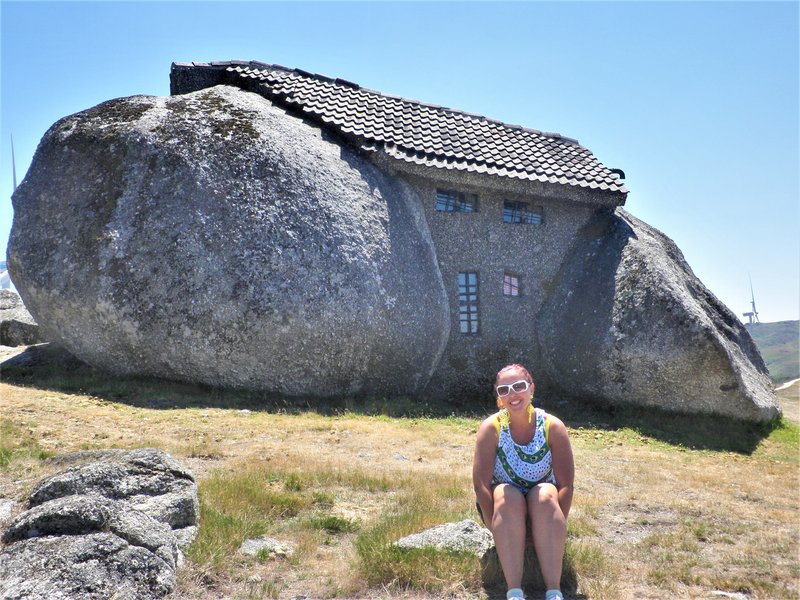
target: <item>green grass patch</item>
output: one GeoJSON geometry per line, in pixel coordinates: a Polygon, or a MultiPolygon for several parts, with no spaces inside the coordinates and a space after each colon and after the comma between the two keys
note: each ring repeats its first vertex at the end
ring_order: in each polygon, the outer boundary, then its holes
{"type": "Polygon", "coordinates": [[[246,539],[264,535],[276,519],[290,518],[311,507],[311,501],[307,496],[294,492],[274,488],[270,483],[270,474],[256,468],[235,471],[216,472],[198,484],[201,507],[201,521],[198,537],[186,552],[188,557],[199,564],[222,568],[246,539]]]}
{"type": "MultiPolygon", "coordinates": [[[[300,537],[314,546],[326,542],[325,534],[338,534],[354,532],[360,528],[360,523],[345,517],[317,512],[334,506],[336,496],[326,488],[335,486],[361,491],[387,491],[393,487],[406,485],[410,479],[394,480],[356,470],[347,471],[322,464],[307,465],[307,471],[293,467],[289,469],[277,468],[268,461],[245,463],[233,469],[216,471],[199,483],[201,510],[200,534],[186,553],[193,562],[223,574],[244,540],[268,534],[291,523],[300,537]]],[[[314,548],[305,548],[306,553],[314,548]]]]}
{"type": "Polygon", "coordinates": [[[597,528],[595,525],[593,520],[583,515],[571,515],[567,522],[569,536],[580,537],[593,535],[597,533],[597,528]]]}
{"type": "Polygon", "coordinates": [[[800,425],[789,420],[784,417],[777,422],[776,427],[771,431],[770,435],[761,442],[756,454],[762,457],[781,462],[792,464],[800,464],[800,425]]]}
{"type": "Polygon", "coordinates": [[[331,493],[323,491],[316,491],[312,493],[311,501],[314,505],[320,508],[330,508],[334,506],[335,500],[335,496],[331,493]]]}
{"type": "Polygon", "coordinates": [[[777,427],[772,431],[767,439],[773,442],[795,446],[800,446],[800,425],[782,417],[777,427]]]}
{"type": "Polygon", "coordinates": [[[467,481],[450,477],[431,477],[424,480],[408,480],[391,508],[384,512],[377,522],[360,533],[355,542],[358,559],[357,567],[362,577],[369,586],[404,589],[415,589],[444,594],[449,590],[460,588],[478,591],[481,585],[481,568],[479,559],[467,553],[442,551],[431,548],[406,550],[395,547],[394,542],[403,537],[446,522],[457,521],[474,515],[465,511],[464,500],[467,495],[467,481]]]}
{"type": "Polygon", "coordinates": [[[358,530],[360,525],[357,522],[347,518],[335,515],[318,515],[310,517],[307,521],[307,524],[310,528],[324,531],[333,534],[351,532],[358,530]]]}
{"type": "Polygon", "coordinates": [[[0,468],[7,467],[15,460],[44,460],[55,454],[42,448],[37,439],[27,430],[23,427],[6,418],[0,418],[0,468]]]}
{"type": "Polygon", "coordinates": [[[564,571],[577,573],[583,579],[604,578],[615,569],[606,552],[596,541],[575,539],[568,536],[564,557],[564,571]]]}
{"type": "Polygon", "coordinates": [[[289,473],[284,480],[284,489],[291,492],[299,492],[303,490],[303,483],[302,479],[298,474],[294,473],[289,473]]]}
{"type": "Polygon", "coordinates": [[[357,550],[361,559],[361,571],[366,583],[372,587],[391,589],[413,589],[436,593],[444,593],[448,590],[461,586],[473,590],[479,590],[481,585],[479,559],[471,554],[440,551],[432,548],[402,550],[364,536],[357,543],[357,550]]]}

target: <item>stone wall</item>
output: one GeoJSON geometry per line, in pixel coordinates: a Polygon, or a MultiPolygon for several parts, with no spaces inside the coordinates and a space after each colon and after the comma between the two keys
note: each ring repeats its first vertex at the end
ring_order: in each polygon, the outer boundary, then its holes
{"type": "Polygon", "coordinates": [[[536,196],[519,194],[477,185],[464,185],[463,180],[434,179],[413,175],[407,178],[423,202],[426,217],[436,249],[438,263],[447,292],[450,311],[450,334],[447,347],[426,393],[430,397],[446,395],[454,399],[459,397],[490,396],[491,380],[496,370],[511,362],[520,362],[528,366],[543,387],[547,384],[545,373],[538,375],[540,359],[537,344],[538,313],[550,290],[555,277],[574,244],[577,234],[597,209],[585,205],[536,196]],[[478,272],[479,334],[462,334],[459,325],[458,272],[478,272]],[[476,213],[435,211],[436,189],[453,189],[478,195],[479,208],[476,213]],[[542,209],[542,224],[508,224],[503,222],[503,200],[521,201],[542,209]],[[506,271],[519,277],[520,295],[516,297],[503,295],[503,278],[506,271]]]}

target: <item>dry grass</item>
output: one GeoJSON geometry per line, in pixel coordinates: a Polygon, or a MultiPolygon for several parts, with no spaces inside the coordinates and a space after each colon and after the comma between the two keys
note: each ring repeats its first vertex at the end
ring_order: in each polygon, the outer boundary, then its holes
{"type": "MultiPolygon", "coordinates": [[[[192,547],[175,598],[397,598],[484,598],[475,561],[422,553],[410,559],[390,556],[387,541],[448,519],[475,517],[469,477],[477,418],[394,418],[348,414],[328,416],[305,411],[258,410],[250,403],[202,399],[166,387],[162,398],[136,387],[112,393],[81,393],[68,384],[37,384],[35,380],[28,384],[0,382],[0,448],[6,449],[6,462],[0,465],[0,496],[22,499],[36,480],[51,470],[45,456],[81,449],[156,446],[187,462],[200,480],[204,533],[192,547]],[[290,560],[247,557],[234,552],[244,536],[264,534],[294,543],[296,550],[290,560]]],[[[797,598],[800,593],[800,486],[798,428],[788,420],[759,441],[748,442],[746,451],[675,442],[675,435],[649,435],[646,427],[621,426],[609,416],[608,423],[594,424],[568,417],[577,465],[575,504],[570,519],[569,561],[577,577],[579,598],[707,598],[715,590],[746,593],[753,598],[797,598]]],[[[797,418],[799,384],[781,392],[786,414],[797,418]]]]}

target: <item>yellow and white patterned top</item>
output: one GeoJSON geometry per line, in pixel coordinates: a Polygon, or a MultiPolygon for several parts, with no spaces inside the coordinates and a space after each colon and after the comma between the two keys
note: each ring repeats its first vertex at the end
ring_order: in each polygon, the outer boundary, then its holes
{"type": "Polygon", "coordinates": [[[536,428],[531,442],[525,445],[518,445],[511,437],[508,414],[505,409],[501,410],[495,420],[495,424],[498,434],[497,455],[493,475],[492,485],[503,483],[511,484],[525,494],[535,485],[546,482],[556,484],[555,476],[552,470],[552,456],[548,441],[549,436],[550,418],[544,410],[535,408],[536,428]]]}

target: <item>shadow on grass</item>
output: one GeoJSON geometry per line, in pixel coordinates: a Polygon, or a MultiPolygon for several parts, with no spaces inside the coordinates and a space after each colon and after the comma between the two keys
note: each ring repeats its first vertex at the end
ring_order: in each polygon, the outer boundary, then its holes
{"type": "Polygon", "coordinates": [[[676,413],[649,407],[624,406],[620,407],[606,407],[585,403],[562,403],[552,409],[571,429],[584,428],[612,431],[631,430],[643,436],[672,445],[691,449],[721,451],[750,454],[756,450],[762,440],[769,436],[774,430],[785,425],[784,419],[777,419],[764,423],[752,423],[718,415],[709,415],[676,413]]]}
{"type": "MultiPolygon", "coordinates": [[[[507,587],[497,553],[493,546],[481,559],[481,565],[483,588],[490,600],[498,600],[506,598],[507,587]]],[[[536,598],[543,597],[547,588],[533,546],[529,545],[525,547],[522,587],[528,598],[536,598]]],[[[566,598],[575,599],[586,597],[578,594],[578,584],[576,571],[571,557],[568,552],[564,561],[561,582],[561,589],[566,598]]]]}
{"type": "Polygon", "coordinates": [[[50,344],[35,345],[0,364],[0,381],[11,384],[66,393],[85,394],[105,400],[142,408],[160,409],[207,408],[246,409],[268,413],[299,414],[310,411],[327,416],[336,416],[348,412],[362,415],[401,418],[445,417],[454,416],[479,419],[486,412],[482,407],[473,411],[463,404],[421,402],[408,397],[392,398],[352,397],[343,399],[306,397],[291,397],[267,392],[242,389],[221,388],[152,377],[115,375],[83,363],[61,348],[50,344]]]}
{"type": "MultiPolygon", "coordinates": [[[[392,398],[353,397],[344,399],[294,398],[257,391],[221,388],[147,377],[113,375],[90,366],[76,359],[59,347],[41,343],[0,364],[0,380],[11,384],[68,393],[80,393],[141,408],[161,409],[206,408],[246,409],[270,413],[295,414],[311,411],[328,416],[340,415],[346,412],[368,416],[385,416],[394,418],[459,417],[476,420],[476,424],[494,409],[491,397],[471,398],[458,403],[418,401],[408,397],[392,398]]],[[[604,407],[580,402],[561,402],[551,406],[546,397],[537,399],[537,404],[560,417],[570,429],[587,428],[611,431],[630,429],[640,434],[669,444],[695,449],[752,453],[763,439],[784,423],[780,420],[758,424],[717,416],[678,414],[651,408],[625,407],[604,407]]]]}

